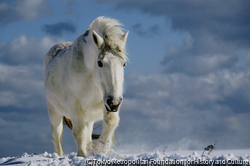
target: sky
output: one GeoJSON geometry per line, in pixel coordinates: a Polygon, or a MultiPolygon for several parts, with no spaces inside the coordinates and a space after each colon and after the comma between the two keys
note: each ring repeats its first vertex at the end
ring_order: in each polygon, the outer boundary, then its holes
{"type": "MultiPolygon", "coordinates": [[[[124,29],[129,31],[127,46],[129,61],[125,69],[124,99],[120,112],[120,123],[116,131],[116,142],[115,151],[122,153],[136,153],[157,150],[162,151],[166,145],[168,150],[202,150],[207,146],[216,142],[216,149],[250,149],[250,27],[250,0],[212,0],[208,1],[190,0],[139,0],[135,1],[129,0],[53,0],[0,0],[0,157],[21,155],[25,152],[34,153],[53,152],[53,147],[44,89],[43,64],[43,59],[47,52],[54,44],[66,41],[72,41],[85,32],[92,21],[99,16],[106,16],[117,19],[124,24],[124,29]]],[[[65,127],[63,141],[64,153],[76,152],[76,147],[71,131],[65,127]]]]}

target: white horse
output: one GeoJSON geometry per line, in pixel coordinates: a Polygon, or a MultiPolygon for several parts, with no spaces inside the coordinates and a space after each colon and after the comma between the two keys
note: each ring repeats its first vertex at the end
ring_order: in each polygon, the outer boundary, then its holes
{"type": "Polygon", "coordinates": [[[113,133],[119,122],[119,111],[123,96],[124,67],[127,59],[125,52],[125,48],[128,32],[124,33],[121,27],[123,25],[116,20],[104,17],[99,17],[91,23],[88,30],[84,34],[80,36],[73,42],[63,42],[52,47],[47,54],[44,61],[45,75],[45,89],[49,115],[55,152],[60,156],[64,156],[62,148],[63,122],[64,118],[73,124],[73,135],[77,145],[78,156],[88,156],[88,154],[96,155],[101,152],[107,153],[111,146],[113,133]],[[103,130],[97,142],[92,147],[92,134],[94,122],[103,119],[103,130]]]}

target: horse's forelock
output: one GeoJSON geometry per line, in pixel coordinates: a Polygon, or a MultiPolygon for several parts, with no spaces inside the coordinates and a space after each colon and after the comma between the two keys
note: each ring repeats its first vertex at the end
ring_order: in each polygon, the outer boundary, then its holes
{"type": "Polygon", "coordinates": [[[107,47],[109,47],[114,51],[122,58],[126,60],[127,60],[127,58],[125,48],[121,48],[122,42],[120,38],[124,33],[123,30],[122,26],[123,26],[120,22],[114,19],[109,18],[101,16],[102,17],[99,17],[92,22],[89,27],[89,30],[96,30],[94,31],[99,32],[98,34],[104,39],[106,48],[107,47]]]}

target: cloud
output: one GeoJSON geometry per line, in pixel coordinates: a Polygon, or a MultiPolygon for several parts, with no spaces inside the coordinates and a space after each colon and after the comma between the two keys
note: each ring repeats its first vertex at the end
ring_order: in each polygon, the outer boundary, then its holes
{"type": "MultiPolygon", "coordinates": [[[[38,121],[30,122],[31,121],[23,122],[17,121],[14,123],[18,126],[14,127],[7,124],[3,127],[2,128],[0,132],[1,134],[0,138],[2,141],[0,142],[0,146],[2,147],[0,151],[1,152],[1,156],[17,156],[23,153],[42,153],[46,151],[50,151],[53,152],[53,144],[51,141],[50,131],[49,133],[50,127],[48,119],[47,121],[48,117],[46,119],[42,117],[38,113],[38,115],[33,114],[32,116],[38,121]],[[40,119],[35,117],[40,116],[40,119]]],[[[21,118],[23,117],[18,117],[21,118]]]]}
{"type": "Polygon", "coordinates": [[[142,25],[141,23],[138,23],[134,25],[133,24],[132,29],[140,36],[147,37],[151,37],[156,35],[160,35],[161,30],[159,25],[157,24],[154,25],[148,28],[150,29],[146,30],[143,30],[142,25]]]}
{"type": "MultiPolygon", "coordinates": [[[[218,46],[213,46],[209,49],[200,49],[196,44],[191,36],[186,37],[188,38],[184,38],[181,46],[177,46],[176,44],[168,45],[167,48],[168,51],[161,62],[162,68],[162,72],[167,73],[184,73],[188,75],[202,75],[207,74],[211,72],[223,69],[230,69],[236,66],[238,62],[237,54],[233,53],[233,49],[229,48],[226,48],[226,46],[220,47],[225,49],[215,51],[217,50],[214,48],[218,46]]],[[[203,45],[206,45],[206,42],[204,40],[203,45]]]]}
{"type": "Polygon", "coordinates": [[[0,6],[0,23],[2,23],[4,24],[20,20],[28,20],[26,21],[32,20],[44,14],[46,14],[50,12],[50,9],[45,0],[20,0],[20,1],[16,1],[14,5],[13,5],[6,3],[1,3],[0,6]]]}
{"type": "MultiPolygon", "coordinates": [[[[248,93],[248,85],[250,80],[248,78],[250,74],[247,70],[242,71],[232,72],[229,70],[223,70],[205,75],[195,77],[182,74],[166,74],[168,75],[161,74],[149,75],[147,76],[134,73],[125,78],[128,85],[125,92],[127,97],[131,99],[136,99],[145,103],[144,105],[151,105],[156,108],[160,108],[166,104],[173,105],[177,108],[186,109],[188,110],[191,106],[204,109],[211,109],[213,105],[208,104],[213,103],[223,105],[221,102],[226,101],[228,97],[234,97],[235,102],[237,98],[245,98],[245,100],[241,100],[241,106],[245,105],[244,102],[250,100],[248,93]],[[237,93],[239,95],[234,95],[237,93]],[[245,92],[242,90],[245,89],[245,92]]],[[[146,114],[150,116],[152,112],[143,111],[146,114]]],[[[231,111],[239,112],[231,107],[231,111]]],[[[245,111],[249,111],[246,108],[245,111]]]]}
{"type": "Polygon", "coordinates": [[[67,6],[72,6],[74,4],[74,0],[63,0],[65,4],[66,2],[67,6]]]}
{"type": "Polygon", "coordinates": [[[37,152],[42,152],[46,150],[45,147],[49,150],[48,144],[46,141],[40,140],[36,137],[40,137],[39,134],[44,133],[49,133],[49,122],[47,112],[46,102],[44,90],[43,71],[43,66],[12,66],[1,64],[0,65],[0,118],[1,116],[0,122],[1,132],[0,130],[1,140],[3,140],[0,144],[1,148],[0,152],[2,156],[13,155],[18,155],[22,152],[28,152],[32,153],[37,152]],[[47,127],[47,132],[42,130],[47,127]],[[35,138],[37,144],[33,143],[35,138]]]}
{"type": "Polygon", "coordinates": [[[183,74],[155,74],[143,75],[139,73],[133,72],[127,75],[125,79],[126,83],[126,88],[121,113],[121,120],[120,127],[117,131],[117,139],[120,144],[126,145],[132,142],[137,143],[139,149],[149,150],[161,145],[166,145],[174,149],[184,148],[189,149],[200,149],[217,141],[220,148],[243,148],[250,147],[250,142],[246,140],[250,138],[248,130],[249,122],[247,118],[250,114],[249,110],[250,104],[250,73],[247,69],[233,72],[224,69],[219,71],[211,73],[207,75],[202,75],[194,77],[183,74]],[[183,147],[181,143],[188,141],[190,145],[183,147]],[[123,133],[130,133],[124,135],[123,133]]]}
{"type": "Polygon", "coordinates": [[[29,38],[24,35],[22,35],[18,37],[7,43],[1,43],[0,46],[0,59],[2,63],[10,65],[32,65],[43,64],[43,61],[44,57],[50,48],[55,44],[61,41],[55,41],[52,39],[48,37],[43,37],[43,38],[39,40],[35,38],[29,38]]]}
{"type": "MultiPolygon", "coordinates": [[[[166,20],[171,22],[171,29],[175,32],[184,32],[187,34],[180,43],[176,43],[168,44],[166,48],[167,51],[161,62],[161,73],[144,75],[139,73],[130,73],[126,78],[126,88],[121,113],[121,128],[117,130],[123,136],[118,139],[122,143],[129,146],[129,142],[136,142],[139,149],[149,150],[161,145],[167,146],[172,149],[200,149],[217,141],[220,148],[243,148],[250,147],[248,127],[249,125],[247,118],[250,114],[249,109],[250,105],[249,86],[250,82],[249,75],[249,67],[238,68],[238,57],[235,51],[243,49],[249,50],[249,39],[250,31],[246,27],[250,23],[246,21],[249,16],[246,6],[249,6],[249,2],[240,3],[233,1],[189,1],[142,1],[121,1],[117,2],[113,1],[108,2],[116,4],[116,9],[122,9],[129,10],[133,9],[141,11],[152,16],[165,16],[166,20]],[[242,36],[242,31],[247,36],[242,36]],[[129,133],[129,135],[125,135],[121,133],[129,133]]],[[[247,63],[249,63],[249,52],[246,56],[247,63]]],[[[135,28],[140,29],[140,23],[135,28]]]]}
{"type": "MultiPolygon", "coordinates": [[[[126,149],[130,146],[132,150],[138,149],[151,150],[162,144],[162,148],[167,145],[170,149],[202,149],[206,146],[218,141],[217,145],[218,149],[233,148],[250,148],[249,120],[250,114],[249,110],[250,104],[250,78],[249,67],[250,62],[249,43],[249,1],[182,1],[176,0],[164,1],[160,0],[156,1],[144,1],[108,1],[116,4],[116,8],[128,10],[134,9],[153,16],[164,16],[171,24],[171,30],[178,33],[184,31],[186,35],[181,43],[174,43],[166,45],[166,54],[162,55],[161,70],[158,74],[144,74],[132,72],[125,76],[126,86],[122,108],[120,114],[121,121],[119,127],[116,131],[117,143],[117,148],[126,149]],[[246,49],[246,65],[240,69],[237,65],[238,61],[236,50],[246,49]]],[[[9,155],[18,155],[24,151],[31,153],[48,151],[48,148],[52,152],[53,146],[51,142],[49,119],[47,114],[46,101],[43,86],[43,59],[49,48],[60,41],[56,41],[49,37],[45,37],[41,39],[30,38],[25,35],[21,35],[12,41],[0,44],[0,125],[1,129],[0,134],[1,146],[0,154],[9,155]]],[[[44,1],[26,1],[19,1],[13,5],[5,3],[0,3],[0,23],[8,23],[20,20],[32,20],[51,10],[44,1]]],[[[76,29],[72,22],[60,22],[53,24],[45,24],[42,29],[48,34],[59,36],[65,33],[74,33],[76,29]]],[[[145,28],[142,23],[133,25],[132,30],[142,37],[149,37],[153,34],[161,35],[162,25],[152,24],[145,28]]],[[[67,146],[75,150],[75,144],[70,130],[69,132],[71,144],[67,141],[67,146]]],[[[74,2],[65,0],[64,2],[74,2]]]]}
{"type": "MultiPolygon", "coordinates": [[[[138,10],[146,14],[153,16],[163,16],[166,18],[166,22],[170,22],[171,30],[175,32],[179,32],[188,34],[183,40],[181,44],[177,43],[167,44],[167,52],[161,62],[161,68],[163,73],[181,73],[194,76],[208,74],[223,69],[234,69],[238,64],[239,58],[236,52],[239,50],[249,50],[250,38],[250,32],[249,28],[250,24],[248,20],[250,14],[248,11],[249,1],[214,1],[202,1],[190,0],[186,1],[178,0],[162,1],[164,0],[154,1],[147,0],[145,1],[120,1],[118,2],[109,0],[105,2],[115,3],[115,9],[120,10],[122,9],[127,11],[134,10],[138,10]]],[[[140,36],[147,34],[147,31],[143,31],[141,24],[137,24],[132,27],[140,36]]]]}
{"type": "Polygon", "coordinates": [[[34,67],[35,66],[12,66],[0,64],[0,74],[1,72],[0,85],[1,85],[0,92],[1,96],[0,101],[0,106],[6,106],[25,107],[27,108],[32,107],[36,105],[39,105],[40,100],[44,94],[43,91],[43,67],[42,65],[34,67]]]}
{"type": "Polygon", "coordinates": [[[38,109],[37,107],[44,108],[46,109],[46,104],[44,90],[44,80],[43,76],[44,71],[43,66],[43,59],[49,48],[53,46],[55,43],[59,42],[47,37],[40,39],[28,38],[24,35],[22,35],[7,43],[2,43],[0,47],[0,90],[1,97],[0,98],[0,113],[17,111],[21,118],[23,114],[25,117],[28,110],[33,108],[38,109]]]}
{"type": "Polygon", "coordinates": [[[184,1],[178,0],[162,1],[164,0],[154,1],[147,0],[145,1],[106,1],[108,2],[116,4],[116,9],[122,9],[129,10],[136,9],[153,16],[165,16],[166,18],[171,20],[172,29],[180,31],[187,31],[193,36],[198,37],[203,34],[211,34],[221,40],[231,42],[238,42],[238,44],[242,44],[243,47],[246,47],[250,42],[249,38],[250,32],[248,28],[250,24],[248,20],[249,16],[248,7],[250,3],[249,1],[244,1],[240,2],[231,0],[229,1],[224,0],[222,1],[200,1],[192,0],[184,1]]]}
{"type": "Polygon", "coordinates": [[[50,24],[45,24],[42,28],[42,30],[46,32],[46,33],[51,35],[60,36],[64,33],[66,32],[67,33],[74,33],[76,32],[76,28],[74,24],[73,26],[73,23],[69,21],[65,22],[59,22],[54,24],[48,25],[50,24]]]}
{"type": "Polygon", "coordinates": [[[0,132],[2,142],[0,144],[1,148],[0,153],[2,155],[17,155],[21,152],[28,152],[33,153],[36,151],[43,152],[50,149],[53,145],[48,144],[47,136],[50,132],[49,118],[48,118],[45,94],[44,89],[44,77],[43,60],[48,50],[55,44],[62,41],[46,37],[40,39],[30,38],[24,35],[22,35],[9,42],[0,44],[0,118],[0,126],[2,129],[0,132]],[[26,143],[28,139],[29,144],[26,143]]]}

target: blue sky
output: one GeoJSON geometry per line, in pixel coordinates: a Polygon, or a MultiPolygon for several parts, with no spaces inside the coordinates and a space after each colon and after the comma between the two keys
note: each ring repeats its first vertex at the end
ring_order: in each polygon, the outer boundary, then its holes
{"type": "MultiPolygon", "coordinates": [[[[75,0],[56,0],[52,1],[44,0],[1,0],[0,6],[0,157],[20,155],[25,152],[32,153],[53,152],[53,145],[51,141],[50,127],[44,91],[43,78],[43,59],[50,47],[57,43],[64,41],[74,41],[77,37],[85,32],[91,22],[99,16],[107,16],[117,19],[123,23],[125,29],[130,31],[127,43],[129,62],[125,69],[125,85],[124,100],[120,113],[121,120],[116,132],[116,145],[115,150],[119,152],[130,153],[145,151],[162,150],[166,146],[171,150],[181,149],[200,150],[217,141],[217,149],[237,149],[250,148],[250,66],[250,14],[249,10],[250,4],[248,0],[233,1],[229,0],[211,1],[183,0],[156,1],[144,0],[133,1],[127,0],[114,1],[108,0],[79,1],[75,0]]],[[[77,150],[70,130],[65,128],[63,140],[65,154],[77,150]]]]}

